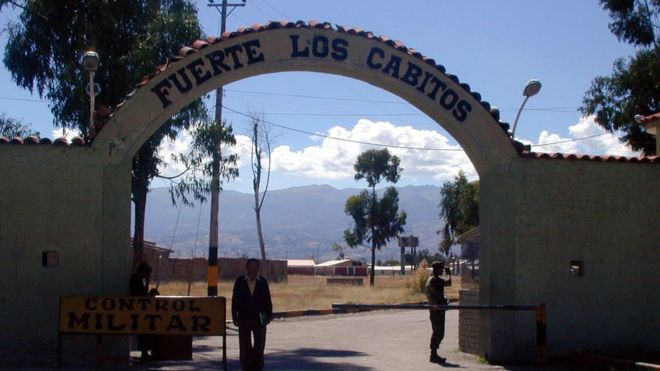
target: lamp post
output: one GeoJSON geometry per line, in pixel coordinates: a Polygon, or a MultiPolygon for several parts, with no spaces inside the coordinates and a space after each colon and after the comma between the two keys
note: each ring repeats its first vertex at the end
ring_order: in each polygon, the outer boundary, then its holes
{"type": "Polygon", "coordinates": [[[515,133],[519,117],[528,99],[533,96],[537,94],[540,90],[542,85],[540,81],[536,79],[531,79],[527,81],[527,82],[523,91],[523,95],[525,98],[522,103],[519,109],[515,119],[512,131],[511,138],[515,140],[515,133]]]}
{"type": "Polygon", "coordinates": [[[95,96],[100,89],[96,89],[94,82],[94,75],[98,68],[99,62],[99,54],[92,50],[87,50],[83,57],[83,64],[89,74],[89,84],[86,90],[90,97],[90,115],[88,133],[88,137],[92,135],[94,124],[93,118],[95,101],[95,96]]]}

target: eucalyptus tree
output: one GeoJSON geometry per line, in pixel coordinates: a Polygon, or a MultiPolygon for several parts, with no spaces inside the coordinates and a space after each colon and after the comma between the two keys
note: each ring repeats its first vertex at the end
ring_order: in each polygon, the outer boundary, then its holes
{"type": "Polygon", "coordinates": [[[373,149],[366,151],[359,155],[354,165],[355,175],[355,180],[366,180],[370,188],[348,198],[345,205],[345,213],[353,218],[354,226],[344,231],[344,239],[348,246],[353,248],[362,245],[370,249],[371,257],[370,286],[374,286],[375,278],[375,253],[391,239],[404,231],[403,227],[406,223],[407,213],[398,210],[398,203],[399,199],[398,192],[392,185],[384,190],[383,195],[379,200],[375,187],[383,180],[394,184],[399,180],[402,170],[399,158],[390,154],[387,149],[377,150],[373,149]]]}
{"type": "Polygon", "coordinates": [[[583,114],[594,115],[597,123],[608,131],[620,130],[624,132],[622,140],[636,150],[640,150],[647,155],[658,154],[653,137],[644,131],[634,118],[638,114],[644,116],[660,112],[660,0],[600,0],[601,5],[609,14],[612,20],[609,25],[611,32],[621,41],[634,45],[636,49],[633,56],[627,58],[619,58],[614,62],[613,71],[610,76],[597,76],[583,98],[583,106],[579,109],[583,114]]]}

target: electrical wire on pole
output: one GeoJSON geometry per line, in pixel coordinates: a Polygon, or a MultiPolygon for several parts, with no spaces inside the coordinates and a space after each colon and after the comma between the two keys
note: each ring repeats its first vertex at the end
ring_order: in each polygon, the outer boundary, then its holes
{"type": "MultiPolygon", "coordinates": [[[[221,137],[222,130],[217,130],[218,136],[215,141],[215,146],[212,158],[211,202],[209,244],[208,269],[208,288],[207,292],[208,296],[217,296],[218,292],[218,278],[219,274],[218,263],[219,214],[220,171],[221,149],[221,137]]],[[[226,19],[228,15],[228,9],[231,8],[230,14],[235,8],[245,6],[246,0],[242,0],[242,3],[234,4],[229,4],[227,0],[222,0],[221,4],[216,4],[213,0],[209,0],[208,6],[217,8],[221,15],[220,36],[226,31],[226,19]]],[[[222,120],[222,108],[223,88],[221,85],[216,91],[216,99],[214,125],[223,125],[222,120]]]]}

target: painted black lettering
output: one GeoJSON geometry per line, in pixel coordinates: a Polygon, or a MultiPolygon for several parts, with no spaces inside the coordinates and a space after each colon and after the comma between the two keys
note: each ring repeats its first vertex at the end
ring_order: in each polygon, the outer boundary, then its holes
{"type": "Polygon", "coordinates": [[[95,329],[98,330],[102,330],[103,328],[103,320],[102,322],[103,314],[101,313],[95,313],[95,329]]]}
{"type": "Polygon", "coordinates": [[[134,299],[126,298],[119,298],[118,301],[118,310],[123,311],[127,310],[130,311],[134,310],[134,299]]]}
{"type": "Polygon", "coordinates": [[[149,330],[154,331],[155,331],[156,327],[156,321],[158,320],[162,320],[162,316],[160,315],[145,315],[144,317],[148,322],[149,330]]]}
{"type": "Polygon", "coordinates": [[[149,298],[141,298],[136,300],[138,304],[140,304],[143,311],[147,310],[148,307],[151,301],[149,298]]]}
{"type": "Polygon", "coordinates": [[[247,64],[250,65],[255,63],[262,62],[265,60],[264,54],[256,48],[260,48],[260,39],[255,39],[242,43],[247,56],[247,64]]]}
{"type": "Polygon", "coordinates": [[[139,315],[137,314],[132,314],[131,317],[131,330],[136,331],[138,330],[138,325],[139,315]]]}
{"type": "Polygon", "coordinates": [[[185,332],[187,330],[182,321],[180,317],[174,314],[171,318],[169,325],[166,328],[166,332],[170,332],[173,330],[177,330],[181,332],[185,332]]]}
{"type": "Polygon", "coordinates": [[[68,315],[69,320],[68,323],[68,328],[73,329],[77,327],[75,326],[82,326],[82,328],[86,330],[89,329],[89,325],[90,313],[85,313],[81,316],[77,318],[76,313],[72,312],[69,312],[68,315]]]}
{"type": "Polygon", "coordinates": [[[429,72],[425,71],[424,72],[424,78],[422,82],[417,88],[417,90],[423,93],[425,92],[427,83],[432,76],[429,72]]]}
{"type": "Polygon", "coordinates": [[[227,72],[231,70],[231,67],[224,63],[225,58],[225,54],[221,51],[216,51],[206,55],[206,57],[209,61],[213,71],[214,76],[220,75],[223,71],[227,72]]]}
{"type": "Polygon", "coordinates": [[[396,56],[392,55],[389,62],[388,63],[385,68],[383,68],[382,72],[390,75],[395,78],[399,78],[399,71],[401,62],[401,58],[396,56]]]}
{"type": "Polygon", "coordinates": [[[442,88],[443,92],[446,88],[446,84],[433,75],[430,81],[435,84],[433,88],[430,93],[426,95],[434,100],[435,100],[437,96],[437,93],[440,88],[442,88]]]}
{"type": "Polygon", "coordinates": [[[328,56],[329,52],[329,42],[326,36],[315,36],[312,41],[312,54],[316,57],[320,58],[324,58],[328,56]]]}
{"type": "Polygon", "coordinates": [[[167,80],[169,79],[164,79],[153,87],[151,90],[153,92],[157,95],[160,100],[164,109],[172,103],[167,97],[169,95],[172,84],[167,80]]]}
{"type": "Polygon", "coordinates": [[[185,301],[181,299],[174,299],[172,303],[172,309],[175,311],[181,311],[185,309],[186,305],[185,306],[185,301]]]}
{"type": "Polygon", "coordinates": [[[407,83],[412,86],[416,86],[419,82],[419,78],[422,74],[423,73],[422,69],[418,66],[410,62],[408,62],[408,66],[405,73],[404,74],[401,79],[403,81],[407,83]]]}
{"type": "Polygon", "coordinates": [[[454,117],[459,121],[462,122],[467,118],[468,113],[472,111],[472,106],[466,101],[462,100],[458,102],[458,103],[452,112],[454,117]]]}
{"type": "Polygon", "coordinates": [[[233,68],[236,69],[243,67],[243,64],[240,63],[240,58],[239,60],[238,52],[242,52],[242,46],[240,45],[234,45],[224,49],[226,55],[231,55],[232,59],[234,63],[233,68]]]}
{"type": "Polygon", "coordinates": [[[440,98],[440,105],[444,108],[448,110],[452,109],[456,103],[459,99],[458,94],[454,91],[451,89],[446,89],[440,98]]]}
{"type": "Polygon", "coordinates": [[[155,310],[158,311],[167,311],[168,303],[168,301],[161,299],[155,299],[155,310]]]}
{"type": "Polygon", "coordinates": [[[334,39],[332,43],[332,48],[333,52],[331,54],[332,58],[337,61],[343,61],[347,59],[348,54],[348,50],[347,48],[349,45],[348,41],[341,39],[334,39]]]}
{"type": "Polygon", "coordinates": [[[290,38],[292,42],[292,51],[291,56],[292,58],[309,57],[309,49],[310,48],[306,47],[304,49],[300,50],[298,46],[299,46],[298,41],[300,36],[298,35],[290,35],[290,38]]]}
{"type": "Polygon", "coordinates": [[[92,311],[96,310],[97,298],[87,298],[85,301],[85,302],[84,306],[86,310],[92,311]]]}
{"type": "Polygon", "coordinates": [[[201,307],[197,306],[195,306],[195,301],[194,299],[190,299],[189,302],[189,310],[192,312],[197,312],[202,310],[201,307]]]}
{"type": "Polygon", "coordinates": [[[383,50],[377,47],[373,47],[370,51],[367,58],[367,66],[370,68],[375,69],[379,69],[382,67],[382,63],[378,63],[374,62],[374,58],[377,54],[381,59],[384,59],[385,53],[383,50]]]}
{"type": "Polygon", "coordinates": [[[206,81],[212,78],[212,75],[210,71],[205,71],[200,68],[204,65],[204,61],[200,58],[190,63],[186,67],[192,74],[196,81],[196,85],[200,85],[206,81]]]}
{"type": "Polygon", "coordinates": [[[116,303],[114,299],[112,298],[104,298],[102,301],[101,306],[103,310],[107,311],[111,311],[115,309],[116,307],[116,303]]]}
{"type": "Polygon", "coordinates": [[[201,331],[208,332],[210,331],[209,326],[211,322],[211,321],[210,317],[206,316],[192,316],[192,330],[195,331],[201,331]]]}
{"type": "Polygon", "coordinates": [[[193,85],[192,83],[186,74],[185,69],[181,68],[175,73],[169,76],[169,80],[172,81],[175,86],[180,93],[186,93],[192,89],[193,85]],[[177,77],[177,73],[183,80],[183,85],[177,77]]]}
{"type": "Polygon", "coordinates": [[[126,324],[117,325],[114,323],[115,315],[113,314],[108,314],[107,316],[108,322],[107,329],[110,331],[119,331],[123,330],[126,326],[126,324]]]}

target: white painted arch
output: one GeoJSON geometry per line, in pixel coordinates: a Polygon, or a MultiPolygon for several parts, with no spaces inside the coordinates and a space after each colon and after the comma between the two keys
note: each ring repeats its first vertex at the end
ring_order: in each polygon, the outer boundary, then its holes
{"type": "Polygon", "coordinates": [[[329,24],[271,23],[266,26],[242,30],[210,42],[197,42],[194,48],[182,48],[183,58],[160,68],[158,72],[147,79],[128,97],[94,140],[93,148],[108,154],[111,162],[127,161],[152,134],[170,117],[188,104],[214,89],[245,78],[276,72],[303,71],[326,73],[354,78],[391,92],[427,114],[455,138],[464,149],[480,175],[500,165],[509,164],[517,154],[509,137],[490,113],[488,103],[481,102],[478,94],[469,92],[469,86],[459,83],[456,77],[444,73],[443,67],[396,42],[374,37],[371,33],[340,28],[334,30],[329,24]]]}

